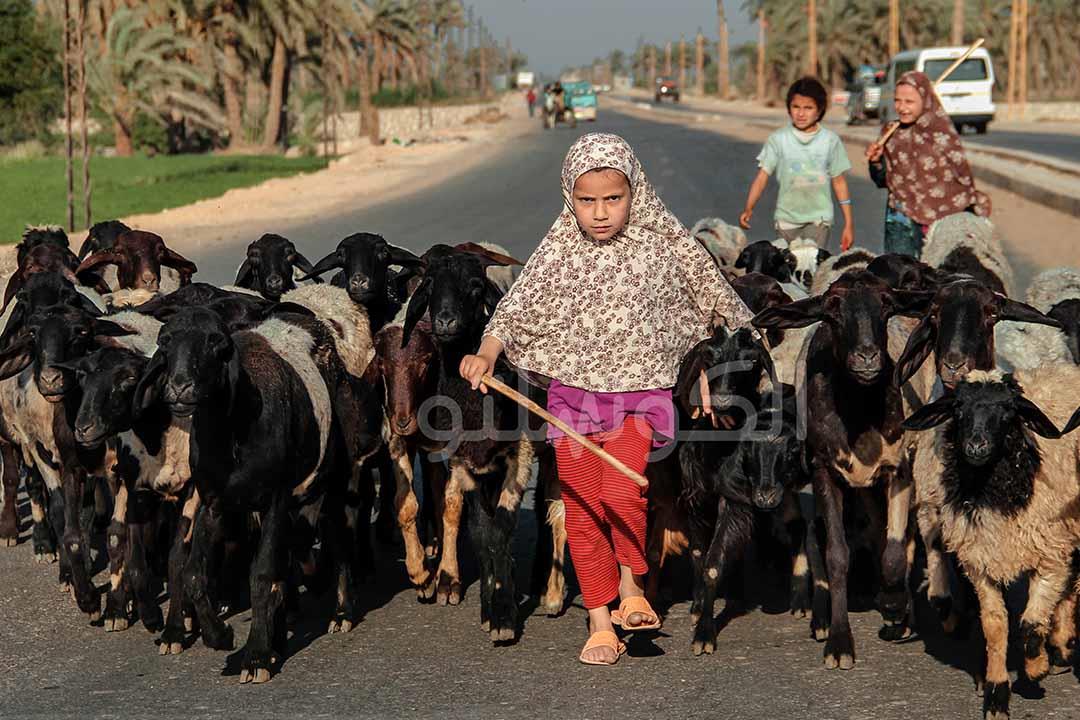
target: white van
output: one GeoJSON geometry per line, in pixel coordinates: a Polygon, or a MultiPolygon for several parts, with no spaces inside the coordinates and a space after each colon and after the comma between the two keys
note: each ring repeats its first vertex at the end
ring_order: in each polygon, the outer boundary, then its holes
{"type": "MultiPolygon", "coordinates": [[[[947,80],[936,89],[945,109],[960,132],[964,125],[971,126],[977,133],[985,133],[989,122],[994,118],[995,108],[991,94],[994,81],[994,73],[991,58],[986,49],[980,47],[952,73],[947,80]]],[[[962,47],[942,47],[906,51],[898,54],[891,59],[882,92],[880,116],[884,125],[897,119],[894,104],[895,81],[906,72],[914,70],[925,72],[931,81],[935,80],[968,48],[962,47]]]]}

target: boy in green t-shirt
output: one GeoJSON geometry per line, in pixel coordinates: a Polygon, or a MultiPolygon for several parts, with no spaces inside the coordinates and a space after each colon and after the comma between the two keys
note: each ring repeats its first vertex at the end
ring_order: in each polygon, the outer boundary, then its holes
{"type": "Polygon", "coordinates": [[[792,122],[771,134],[757,158],[760,169],[750,188],[745,208],[740,217],[740,225],[748,230],[754,207],[767,186],[770,175],[776,174],[779,186],[774,225],[779,236],[789,242],[799,237],[813,239],[822,249],[826,246],[834,217],[832,197],[834,192],[844,216],[845,224],[841,238],[841,251],[852,247],[854,239],[853,217],[849,192],[844,174],[851,166],[842,142],[837,134],[819,125],[827,106],[827,92],[821,82],[811,77],[805,77],[792,84],[787,95],[787,106],[792,122]]]}

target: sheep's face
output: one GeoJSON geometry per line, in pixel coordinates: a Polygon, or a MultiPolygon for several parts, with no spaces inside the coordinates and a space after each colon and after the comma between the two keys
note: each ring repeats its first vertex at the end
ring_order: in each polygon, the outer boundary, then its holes
{"type": "Polygon", "coordinates": [[[781,282],[790,282],[796,267],[796,258],[789,250],[780,248],[767,241],[759,241],[749,245],[741,251],[733,266],[737,269],[742,269],[748,272],[755,272],[764,274],[774,278],[781,282]]]}
{"type": "Polygon", "coordinates": [[[275,234],[265,234],[248,246],[246,257],[237,274],[236,285],[254,290],[269,300],[278,301],[284,293],[295,288],[294,275],[294,265],[305,272],[311,272],[313,268],[290,240],[275,234]]]}
{"type": "Polygon", "coordinates": [[[118,348],[104,348],[64,366],[75,373],[81,392],[80,402],[74,426],[74,439],[81,446],[88,449],[100,447],[110,437],[131,427],[133,403],[137,384],[148,360],[134,351],[118,348]]]}
{"type": "Polygon", "coordinates": [[[701,401],[700,375],[704,371],[708,385],[709,401],[715,415],[730,417],[732,425],[739,420],[735,416],[740,414],[745,418],[753,418],[757,412],[755,400],[760,393],[759,388],[762,378],[767,376],[775,382],[775,372],[770,355],[763,345],[754,338],[750,330],[745,328],[730,332],[725,328],[717,327],[712,337],[698,343],[687,355],[680,368],[679,378],[674,393],[675,399],[692,418],[700,415],[701,401]]]}
{"type": "Polygon", "coordinates": [[[898,381],[902,383],[914,373],[932,351],[935,355],[937,373],[946,387],[952,387],[973,370],[987,370],[995,367],[994,326],[1002,320],[1058,325],[1057,321],[1047,317],[1032,307],[999,294],[976,280],[959,280],[940,286],[933,296],[926,314],[912,333],[898,363],[898,381]]]}
{"type": "Polygon", "coordinates": [[[1075,364],[1080,365],[1080,299],[1068,299],[1055,304],[1046,315],[1060,323],[1072,358],[1075,364]]]}
{"type": "Polygon", "coordinates": [[[75,385],[74,373],[65,366],[66,361],[80,357],[95,348],[105,337],[127,335],[131,332],[112,322],[100,319],[78,308],[62,305],[55,305],[33,311],[0,354],[0,379],[11,377],[32,364],[34,379],[38,390],[48,402],[59,403],[75,385]]]}
{"type": "Polygon", "coordinates": [[[800,447],[793,428],[786,426],[785,431],[751,443],[751,450],[745,456],[742,471],[745,477],[749,479],[750,499],[755,506],[763,510],[771,510],[779,506],[786,488],[794,487],[797,483],[800,471],[800,447]]]}
{"type": "Polygon", "coordinates": [[[324,257],[309,271],[305,279],[319,276],[333,269],[341,270],[333,279],[334,284],[345,289],[352,300],[358,304],[369,306],[383,303],[392,297],[387,288],[391,265],[402,266],[403,270],[397,275],[403,284],[420,272],[422,260],[409,251],[389,244],[383,237],[370,233],[356,233],[345,238],[341,241],[335,251],[324,257]]]}
{"type": "Polygon", "coordinates": [[[923,430],[950,421],[949,434],[952,445],[966,463],[979,468],[999,458],[1011,446],[1022,425],[1043,437],[1056,438],[1062,435],[1042,411],[1023,395],[1022,389],[1012,376],[994,372],[973,371],[965,381],[958,384],[954,392],[921,408],[902,424],[907,430],[923,430]]]}
{"type": "Polygon", "coordinates": [[[57,226],[40,227],[28,228],[17,246],[17,264],[21,267],[26,256],[32,249],[45,245],[49,245],[66,250],[69,246],[69,240],[64,230],[57,226]]]}
{"type": "Polygon", "coordinates": [[[819,248],[815,245],[797,245],[793,243],[789,249],[796,259],[796,266],[793,274],[794,280],[804,288],[809,289],[812,285],[818,266],[831,257],[831,253],[823,248],[819,248]]]}
{"type": "Polygon", "coordinates": [[[402,330],[400,326],[390,325],[377,332],[374,341],[375,349],[374,370],[382,381],[385,391],[385,410],[391,432],[402,437],[413,435],[418,429],[417,413],[420,402],[434,393],[437,382],[437,373],[433,372],[437,350],[429,332],[416,329],[411,335],[407,344],[402,348],[402,330]]]}
{"type": "MultiPolygon", "coordinates": [[[[233,388],[227,387],[229,366],[234,354],[234,346],[227,327],[218,314],[202,307],[183,310],[172,316],[159,331],[158,349],[140,381],[139,396],[159,396],[175,417],[190,417],[198,408],[224,389],[231,392],[233,388]]],[[[144,407],[150,403],[150,397],[141,397],[140,402],[144,407]]]]}

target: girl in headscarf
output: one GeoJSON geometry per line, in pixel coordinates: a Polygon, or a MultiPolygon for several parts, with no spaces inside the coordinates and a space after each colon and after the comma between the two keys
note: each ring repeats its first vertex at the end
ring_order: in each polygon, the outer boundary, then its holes
{"type": "MultiPolygon", "coordinates": [[[[674,439],[675,417],[672,394],[682,359],[698,341],[709,337],[721,317],[729,328],[749,325],[751,315],[709,256],[655,194],[630,146],[617,135],[595,133],[582,136],[569,150],[562,169],[563,210],[489,320],[478,354],[462,359],[460,374],[482,390],[479,377],[492,371],[501,352],[518,367],[548,382],[548,410],[637,472],[644,472],[650,448],[674,439]]],[[[579,657],[583,663],[613,665],[625,649],[613,632],[613,622],[630,631],[660,628],[660,618],[644,598],[645,550],[647,500],[643,489],[549,425],[565,505],[568,542],[590,622],[590,636],[579,657]],[[608,609],[618,599],[619,610],[608,609]]]]}
{"type": "Polygon", "coordinates": [[[911,71],[902,75],[896,84],[895,106],[901,124],[886,145],[872,143],[866,151],[871,177],[877,185],[889,191],[885,222],[884,251],[919,257],[929,225],[943,217],[965,211],[988,217],[991,209],[989,197],[977,190],[957,132],[940,102],[928,77],[923,72],[911,71]]]}

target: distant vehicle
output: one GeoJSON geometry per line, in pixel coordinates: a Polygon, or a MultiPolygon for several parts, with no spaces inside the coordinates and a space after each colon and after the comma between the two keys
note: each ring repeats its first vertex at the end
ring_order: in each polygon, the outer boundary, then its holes
{"type": "Polygon", "coordinates": [[[679,103],[680,92],[677,83],[672,79],[660,77],[656,79],[655,98],[655,103],[661,103],[664,98],[670,98],[674,103],[679,103]]]}
{"type": "MultiPolygon", "coordinates": [[[[990,54],[983,48],[979,48],[952,73],[936,90],[945,110],[960,133],[965,126],[970,126],[979,134],[986,133],[988,125],[994,118],[996,108],[992,100],[991,92],[994,82],[994,71],[990,54]]],[[[895,85],[897,79],[906,72],[916,70],[924,72],[933,82],[967,49],[962,47],[941,47],[907,51],[897,54],[890,62],[885,82],[882,87],[880,116],[883,124],[894,121],[896,117],[894,105],[895,85]]]]}
{"type": "Polygon", "coordinates": [[[522,71],[517,73],[516,83],[516,87],[524,89],[531,87],[535,84],[535,74],[532,72],[522,71]]]}
{"type": "Polygon", "coordinates": [[[882,88],[886,72],[884,68],[875,68],[871,66],[863,66],[857,74],[855,80],[850,88],[849,96],[846,103],[847,123],[853,125],[871,118],[878,118],[880,113],[882,88]]]}
{"type": "Polygon", "coordinates": [[[543,105],[541,113],[542,125],[544,129],[552,129],[557,123],[561,122],[568,125],[572,128],[576,127],[576,119],[574,111],[567,104],[568,94],[563,84],[557,82],[544,86],[543,105]]]}
{"type": "Polygon", "coordinates": [[[568,105],[573,111],[575,119],[593,121],[597,119],[598,106],[596,93],[591,83],[583,81],[565,82],[562,85],[565,91],[568,105]]]}

